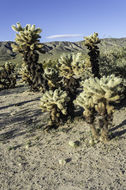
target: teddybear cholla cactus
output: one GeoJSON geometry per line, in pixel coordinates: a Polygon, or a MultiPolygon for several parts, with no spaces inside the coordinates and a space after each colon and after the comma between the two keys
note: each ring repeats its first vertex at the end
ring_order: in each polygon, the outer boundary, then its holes
{"type": "Polygon", "coordinates": [[[94,33],[94,34],[88,37],[83,38],[85,39],[84,44],[89,50],[88,56],[89,55],[92,68],[92,72],[94,75],[94,77],[96,77],[100,78],[99,69],[99,60],[98,62],[99,56],[99,47],[96,45],[100,43],[100,41],[98,37],[98,33],[94,33]]]}
{"type": "Polygon", "coordinates": [[[83,57],[82,53],[79,53],[75,54],[67,54],[69,55],[63,54],[58,61],[57,67],[58,67],[60,72],[60,76],[66,78],[66,79],[70,79],[72,77],[80,78],[85,72],[87,70],[91,67],[91,63],[90,62],[89,57],[83,57]]]}
{"type": "Polygon", "coordinates": [[[4,89],[13,88],[15,87],[16,83],[17,76],[15,72],[15,64],[14,66],[11,62],[7,62],[2,66],[0,68],[0,89],[4,89]]]}
{"type": "Polygon", "coordinates": [[[50,121],[49,125],[58,125],[64,120],[66,115],[67,115],[67,103],[69,100],[68,94],[64,91],[59,88],[60,89],[53,90],[55,91],[50,90],[45,92],[42,97],[41,100],[41,105],[40,105],[42,109],[42,111],[46,111],[50,112],[50,121]]]}
{"type": "Polygon", "coordinates": [[[72,64],[72,69],[75,77],[76,75],[76,78],[81,78],[79,79],[84,80],[92,76],[93,76],[92,73],[91,66],[90,57],[88,56],[84,56],[80,53],[76,53],[78,54],[73,54],[73,60],[71,66],[72,64]]]}
{"type": "Polygon", "coordinates": [[[79,74],[79,68],[83,73],[82,69],[84,65],[81,59],[81,54],[79,53],[75,55],[73,54],[65,55],[64,53],[58,61],[57,65],[55,66],[58,68],[59,72],[59,76],[60,76],[62,80],[60,81],[61,87],[63,90],[67,91],[68,95],[70,98],[70,100],[68,104],[68,114],[71,118],[71,120],[74,116],[74,106],[73,101],[76,97],[78,88],[79,88],[80,83],[80,79],[77,75],[78,72],[79,74]]]}
{"type": "Polygon", "coordinates": [[[43,46],[39,41],[41,30],[40,28],[35,28],[35,25],[33,25],[27,24],[24,28],[19,24],[21,23],[17,23],[17,26],[13,25],[12,28],[13,30],[17,32],[15,42],[16,40],[16,44],[12,44],[13,51],[21,53],[23,57],[24,64],[23,67],[25,64],[25,70],[21,71],[23,76],[29,84],[31,88],[31,90],[38,91],[39,91],[39,88],[43,89],[47,87],[44,86],[44,80],[42,76],[43,72],[44,72],[41,64],[38,64],[39,55],[38,52],[44,53],[44,51],[42,49],[43,46]],[[29,75],[26,77],[27,73],[29,75]]]}
{"type": "Polygon", "coordinates": [[[101,140],[108,140],[108,135],[109,137],[108,130],[108,126],[112,119],[112,114],[114,110],[114,105],[113,107],[112,103],[118,103],[123,97],[123,93],[124,89],[123,82],[122,78],[116,77],[113,75],[107,77],[103,76],[101,79],[95,78],[90,78],[86,80],[82,83],[83,87],[83,90],[74,102],[75,104],[79,105],[84,108],[84,110],[83,114],[87,122],[91,124],[91,129],[94,137],[97,138],[100,136],[101,140]],[[94,125],[94,123],[96,112],[100,117],[99,122],[100,134],[98,134],[97,130],[94,125]]]}

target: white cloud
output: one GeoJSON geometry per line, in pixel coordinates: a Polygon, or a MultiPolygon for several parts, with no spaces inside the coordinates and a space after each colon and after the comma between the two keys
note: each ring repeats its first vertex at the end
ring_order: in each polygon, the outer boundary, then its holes
{"type": "Polygon", "coordinates": [[[80,34],[62,34],[60,35],[55,35],[47,36],[46,38],[50,39],[59,38],[65,38],[78,37],[82,37],[82,35],[80,34]]]}

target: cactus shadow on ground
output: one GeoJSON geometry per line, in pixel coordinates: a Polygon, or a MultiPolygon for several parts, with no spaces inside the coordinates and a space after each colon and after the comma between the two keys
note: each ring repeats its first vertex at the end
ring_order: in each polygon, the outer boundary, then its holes
{"type": "Polygon", "coordinates": [[[8,108],[14,106],[21,106],[27,103],[32,102],[38,100],[39,100],[39,98],[35,98],[35,99],[21,102],[13,104],[8,105],[6,106],[0,107],[0,110],[8,108]]]}
{"type": "Polygon", "coordinates": [[[11,95],[15,94],[15,90],[16,90],[16,94],[22,93],[23,92],[27,90],[29,88],[26,86],[23,85],[25,84],[17,84],[19,85],[14,88],[6,89],[4,89],[0,91],[0,95],[1,97],[6,95],[10,95],[13,94],[11,95]]]}
{"type": "Polygon", "coordinates": [[[123,122],[109,130],[111,133],[112,131],[112,138],[119,137],[125,134],[126,132],[126,119],[122,121],[123,122]],[[120,131],[115,131],[118,129],[120,131]],[[125,125],[125,130],[124,128],[125,125]],[[123,130],[122,128],[123,126],[123,130]],[[121,131],[121,129],[122,129],[122,130],[121,131]]]}
{"type": "Polygon", "coordinates": [[[15,133],[19,130],[18,129],[15,129],[11,130],[7,132],[0,134],[0,141],[3,141],[11,139],[15,137],[17,137],[21,135],[24,135],[25,133],[26,132],[21,132],[17,134],[15,133]]]}

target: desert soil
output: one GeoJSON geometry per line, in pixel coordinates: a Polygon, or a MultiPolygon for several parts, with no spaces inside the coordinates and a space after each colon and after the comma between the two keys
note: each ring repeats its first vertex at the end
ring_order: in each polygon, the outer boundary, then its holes
{"type": "Polygon", "coordinates": [[[110,141],[106,143],[100,142],[96,144],[91,144],[91,138],[89,126],[82,120],[77,120],[73,123],[68,123],[56,129],[48,131],[45,128],[48,118],[48,113],[42,113],[40,105],[41,92],[37,93],[29,92],[28,87],[20,83],[20,79],[17,84],[16,88],[0,91],[0,189],[3,190],[126,190],[126,103],[124,103],[123,107],[118,108],[114,113],[113,126],[110,130],[114,138],[110,141]],[[79,146],[73,147],[69,145],[69,141],[80,141],[79,146]]]}

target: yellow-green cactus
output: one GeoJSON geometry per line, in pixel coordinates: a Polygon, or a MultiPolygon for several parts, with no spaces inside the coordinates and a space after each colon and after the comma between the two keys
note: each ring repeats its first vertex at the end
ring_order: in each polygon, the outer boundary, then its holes
{"type": "MultiPolygon", "coordinates": [[[[123,98],[123,94],[124,88],[122,85],[123,79],[118,77],[115,77],[115,75],[111,75],[106,77],[104,75],[101,79],[95,78],[91,78],[87,80],[83,83],[83,89],[85,93],[87,96],[92,98],[94,104],[96,105],[100,102],[102,102],[108,105],[113,102],[118,102],[123,98]]],[[[109,110],[108,113],[109,115],[109,110]]]]}
{"type": "Polygon", "coordinates": [[[101,79],[95,78],[90,78],[86,80],[82,83],[83,87],[83,92],[81,92],[74,102],[77,105],[79,105],[84,108],[84,112],[83,113],[86,119],[91,123],[93,123],[95,118],[92,119],[93,115],[95,115],[95,111],[96,112],[101,116],[104,118],[102,120],[104,121],[102,127],[100,123],[100,127],[102,128],[101,136],[103,136],[104,133],[104,137],[102,138],[107,138],[108,128],[107,130],[109,117],[111,117],[113,112],[114,112],[114,106],[112,105],[113,101],[114,103],[118,103],[124,96],[123,94],[124,88],[123,83],[123,79],[118,77],[115,77],[115,75],[111,75],[107,77],[103,76],[101,79]],[[106,133],[106,137],[105,135],[106,133]]]}
{"type": "Polygon", "coordinates": [[[21,23],[17,23],[17,26],[13,25],[12,28],[13,30],[17,32],[15,42],[16,40],[16,44],[12,44],[13,51],[21,53],[23,57],[23,67],[25,64],[25,71],[24,71],[22,76],[24,81],[25,79],[27,84],[28,83],[32,91],[40,91],[40,89],[46,89],[46,83],[43,77],[43,69],[42,65],[38,63],[39,57],[39,56],[38,52],[45,53],[42,49],[43,45],[40,42],[39,38],[42,36],[38,35],[41,33],[41,29],[39,28],[35,28],[35,25],[33,25],[27,24],[24,28],[19,24],[21,23]],[[25,74],[25,78],[24,76],[25,74]]]}
{"type": "Polygon", "coordinates": [[[90,49],[90,48],[95,49],[95,46],[100,43],[100,39],[98,37],[98,33],[93,32],[95,33],[87,37],[85,37],[85,42],[84,42],[86,46],[90,49]]]}
{"type": "Polygon", "coordinates": [[[42,37],[39,34],[43,31],[39,28],[35,28],[35,25],[32,25],[28,24],[23,28],[20,23],[17,23],[17,26],[13,25],[12,28],[14,31],[19,32],[16,35],[16,40],[15,38],[16,44],[12,44],[13,51],[23,53],[29,51],[27,50],[32,50],[32,51],[36,50],[41,51],[41,50],[43,46],[39,41],[38,39],[42,37]]]}
{"type": "Polygon", "coordinates": [[[59,73],[61,77],[66,77],[64,78],[70,79],[74,74],[72,69],[72,65],[71,64],[73,60],[72,59],[72,55],[68,54],[68,55],[63,54],[58,61],[57,67],[58,67],[60,72],[59,73]]]}
{"type": "Polygon", "coordinates": [[[29,87],[32,82],[32,78],[31,78],[29,73],[25,64],[23,62],[22,67],[19,71],[19,75],[20,73],[22,75],[22,79],[21,82],[25,82],[29,84],[29,87]]]}
{"type": "Polygon", "coordinates": [[[88,57],[83,57],[82,53],[78,53],[76,54],[63,54],[58,61],[57,68],[58,66],[60,76],[65,78],[70,79],[72,77],[80,77],[82,76],[86,69],[91,67],[90,61],[88,57]]]}
{"type": "Polygon", "coordinates": [[[92,72],[94,75],[94,77],[96,77],[100,78],[99,67],[99,59],[98,61],[99,57],[99,47],[96,45],[100,43],[100,39],[98,37],[98,33],[94,33],[93,35],[86,37],[84,37],[85,41],[84,40],[84,45],[87,46],[87,47],[89,50],[88,56],[89,55],[92,68],[92,72]]]}
{"type": "Polygon", "coordinates": [[[46,111],[50,112],[51,125],[55,125],[59,124],[60,120],[62,119],[63,115],[67,115],[67,103],[69,100],[68,94],[64,91],[59,88],[60,89],[53,90],[55,91],[50,90],[45,92],[42,97],[41,100],[41,102],[40,106],[42,110],[42,111],[46,111]]]}
{"type": "Polygon", "coordinates": [[[80,81],[83,77],[87,68],[88,66],[89,68],[90,62],[89,64],[89,59],[83,59],[83,55],[80,53],[76,53],[78,54],[66,54],[68,55],[63,54],[58,61],[57,65],[55,66],[58,68],[59,72],[59,76],[60,76],[62,80],[60,82],[61,85],[63,90],[67,91],[68,95],[69,95],[70,99],[68,107],[68,111],[71,118],[71,120],[74,116],[74,106],[73,101],[76,97],[78,93],[78,89],[80,86],[80,81]]]}

